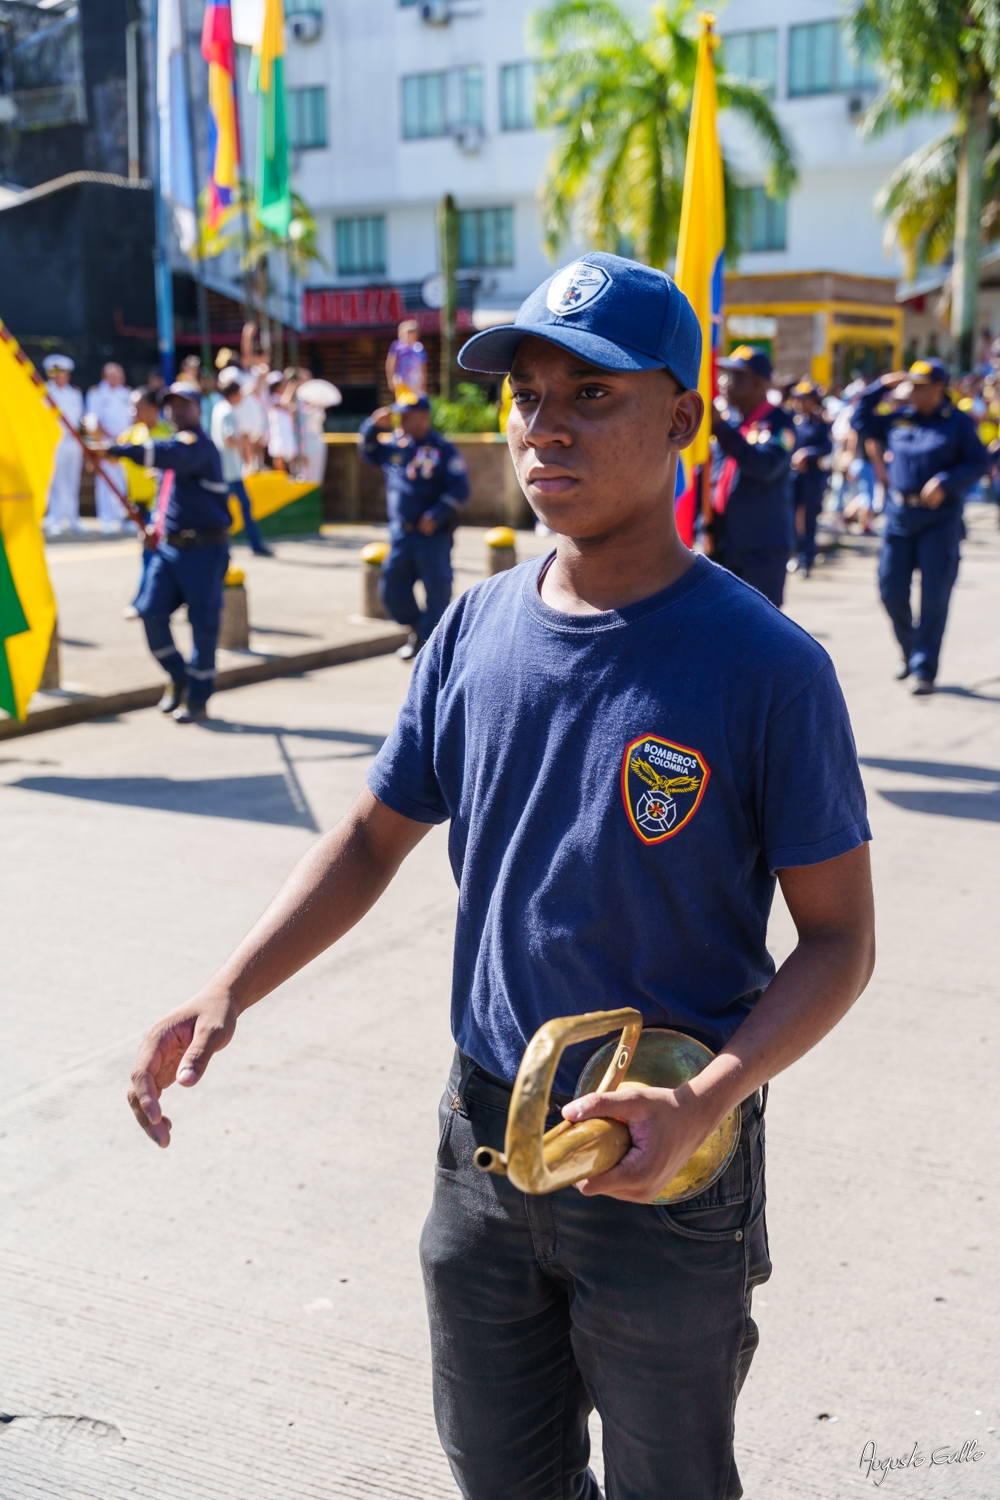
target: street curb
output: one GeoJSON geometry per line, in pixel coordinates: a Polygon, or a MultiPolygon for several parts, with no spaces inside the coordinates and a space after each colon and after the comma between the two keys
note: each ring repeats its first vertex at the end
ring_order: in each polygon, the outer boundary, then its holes
{"type": "MultiPolygon", "coordinates": [[[[300,675],[318,669],[392,653],[409,639],[409,630],[402,629],[375,637],[280,658],[275,657],[219,672],[216,679],[216,692],[283,677],[300,675]]],[[[163,683],[114,694],[88,696],[30,713],[25,721],[7,720],[0,723],[0,740],[16,738],[93,719],[108,717],[156,705],[163,693],[163,683]]]]}

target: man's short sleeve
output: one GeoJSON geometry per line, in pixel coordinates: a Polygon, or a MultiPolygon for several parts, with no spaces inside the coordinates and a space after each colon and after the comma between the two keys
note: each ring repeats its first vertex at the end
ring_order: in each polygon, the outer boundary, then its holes
{"type": "Polygon", "coordinates": [[[770,718],[757,762],[756,795],[759,836],[771,873],[783,868],[817,864],[836,857],[871,839],[864,793],[848,711],[831,662],[827,662],[805,687],[770,718]]]}
{"type": "Polygon", "coordinates": [[[399,814],[418,822],[434,824],[446,821],[450,816],[435,770],[435,746],[436,712],[441,665],[440,630],[420,652],[413,673],[408,694],[396,723],[367,774],[367,785],[377,799],[399,814]]]}

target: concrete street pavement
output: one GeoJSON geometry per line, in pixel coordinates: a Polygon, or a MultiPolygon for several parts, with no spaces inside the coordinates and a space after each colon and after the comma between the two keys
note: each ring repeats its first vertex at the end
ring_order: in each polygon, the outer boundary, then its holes
{"type": "MultiPolygon", "coordinates": [[[[193,1092],[173,1091],[174,1145],[159,1154],[131,1122],[123,1091],[141,1029],[192,991],[246,929],[297,856],[348,807],[405,691],[406,673],[389,657],[221,694],[208,727],[182,730],[150,710],[0,745],[4,988],[0,1099],[0,1499],[282,1500],[456,1495],[433,1430],[416,1241],[429,1198],[438,1100],[451,1049],[447,1010],[454,897],[443,828],[430,833],[371,915],[340,945],[242,1020],[236,1039],[193,1092]]],[[[875,598],[871,557],[844,554],[790,587],[789,611],[832,652],[848,696],[870,796],[879,915],[880,961],[869,991],[834,1035],[773,1085],[768,1109],[770,1242],[775,1274],[754,1301],[762,1342],[738,1410],[737,1451],[748,1500],[839,1500],[877,1488],[858,1460],[871,1439],[880,1458],[918,1451],[927,1463],[886,1474],[878,1492],[918,1500],[994,1500],[1000,1492],[1000,1320],[996,1288],[1000,1215],[994,1098],[999,1059],[997,869],[1000,846],[1000,544],[995,511],[975,508],[936,698],[917,702],[889,678],[895,652],[875,598]],[[940,1463],[974,1438],[982,1459],[940,1463]]],[[[793,939],[779,898],[771,940],[780,957],[793,939]]]]}

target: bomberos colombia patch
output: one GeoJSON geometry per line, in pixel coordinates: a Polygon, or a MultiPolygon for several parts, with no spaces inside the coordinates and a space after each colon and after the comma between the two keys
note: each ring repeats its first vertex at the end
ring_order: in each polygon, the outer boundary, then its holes
{"type": "Polygon", "coordinates": [[[692,819],[702,800],[710,775],[709,767],[697,751],[652,734],[646,734],[633,739],[625,749],[621,773],[622,795],[629,820],[636,833],[645,844],[657,844],[674,836],[692,819]]]}

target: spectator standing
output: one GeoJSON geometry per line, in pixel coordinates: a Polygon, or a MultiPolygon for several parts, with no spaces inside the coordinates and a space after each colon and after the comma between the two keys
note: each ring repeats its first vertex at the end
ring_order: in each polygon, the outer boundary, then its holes
{"type": "MultiPolygon", "coordinates": [[[[101,382],[87,392],[86,405],[87,429],[96,437],[106,443],[116,443],[119,434],[131,424],[131,395],[125,383],[125,373],[121,365],[111,361],[103,367],[101,382]]],[[[109,532],[129,528],[117,491],[101,471],[95,474],[95,509],[102,531],[109,532]]],[[[111,471],[112,477],[116,478],[119,493],[125,490],[124,477],[118,464],[105,461],[101,467],[111,471]]]]}
{"type": "Polygon", "coordinates": [[[418,397],[427,393],[427,357],[425,348],[419,340],[419,326],[415,320],[405,320],[398,325],[398,338],[391,343],[386,363],[387,380],[397,402],[412,404],[418,397]]]}
{"type": "Polygon", "coordinates": [[[829,425],[824,416],[819,390],[810,380],[803,380],[793,387],[791,394],[795,440],[791,458],[792,480],[792,494],[798,541],[798,556],[789,563],[789,570],[799,569],[809,578],[816,554],[816,528],[826,490],[831,462],[832,442],[829,425]]]}
{"type": "Polygon", "coordinates": [[[288,384],[285,374],[274,370],[267,378],[269,401],[267,411],[268,433],[267,452],[273,466],[277,470],[291,471],[297,455],[295,428],[292,411],[282,398],[288,384]]]}
{"type": "Polygon", "coordinates": [[[237,431],[242,443],[243,477],[258,471],[266,454],[268,425],[267,408],[262,396],[267,369],[266,364],[258,364],[251,370],[249,378],[245,378],[240,402],[237,407],[237,431]]]}
{"type": "MultiPolygon", "coordinates": [[[[44,525],[47,536],[55,535],[67,530],[79,531],[83,529],[79,514],[80,482],[84,455],[79,443],[65,431],[57,445],[44,525]]],[[[46,389],[51,400],[73,431],[80,432],[84,411],[84,399],[81,391],[69,382],[75,366],[72,358],[63,354],[52,354],[43,361],[43,368],[47,376],[46,389]]]]}
{"type": "Polygon", "coordinates": [[[243,457],[244,441],[240,433],[238,414],[242,399],[242,375],[237,369],[230,367],[221,372],[218,378],[221,396],[212,413],[211,424],[211,437],[220,455],[223,480],[228,484],[230,495],[238,500],[243,520],[246,538],[254,554],[263,557],[273,557],[273,552],[264,542],[252,513],[250,499],[243,481],[243,457]]]}

